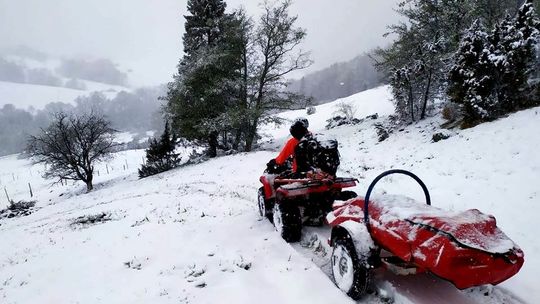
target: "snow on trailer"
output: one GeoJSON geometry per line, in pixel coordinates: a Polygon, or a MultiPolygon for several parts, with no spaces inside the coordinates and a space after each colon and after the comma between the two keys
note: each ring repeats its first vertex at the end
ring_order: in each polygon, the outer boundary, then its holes
{"type": "Polygon", "coordinates": [[[333,266],[342,273],[334,275],[337,285],[355,299],[361,295],[353,290],[367,284],[364,273],[354,283],[349,279],[343,288],[346,268],[335,266],[341,263],[363,264],[360,270],[348,266],[355,276],[358,271],[368,272],[372,268],[383,265],[390,269],[396,269],[403,274],[409,274],[427,271],[453,283],[457,288],[462,289],[489,284],[496,285],[510,278],[520,270],[524,262],[524,252],[499,229],[493,216],[484,214],[475,208],[460,212],[451,212],[430,206],[430,198],[424,183],[411,173],[403,170],[392,170],[379,175],[369,188],[365,198],[356,198],[334,207],[334,211],[327,216],[327,220],[331,226],[338,230],[332,233],[331,245],[336,244],[333,255],[333,266]],[[370,200],[370,194],[375,184],[383,177],[395,173],[404,173],[418,180],[425,190],[427,205],[403,196],[381,196],[370,200]],[[358,243],[363,243],[369,235],[377,247],[358,248],[358,243]],[[354,242],[355,250],[340,245],[339,240],[346,240],[351,238],[354,242]],[[349,236],[344,238],[338,233],[344,229],[349,236]],[[381,248],[391,255],[382,257],[381,248]],[[366,227],[358,232],[358,227],[366,227]],[[360,237],[362,242],[354,241],[360,237]]]}

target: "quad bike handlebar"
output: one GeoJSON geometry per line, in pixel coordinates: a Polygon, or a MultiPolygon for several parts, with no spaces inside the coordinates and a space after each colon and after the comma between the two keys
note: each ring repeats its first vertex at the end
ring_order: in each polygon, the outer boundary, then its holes
{"type": "Polygon", "coordinates": [[[369,218],[369,199],[374,188],[377,183],[383,178],[389,175],[396,174],[403,174],[408,176],[414,179],[422,188],[425,195],[427,205],[431,205],[431,200],[429,192],[426,186],[422,180],[417,176],[411,172],[401,169],[395,169],[389,170],[384,172],[375,178],[368,188],[364,200],[364,221],[369,231],[370,227],[369,218]]]}

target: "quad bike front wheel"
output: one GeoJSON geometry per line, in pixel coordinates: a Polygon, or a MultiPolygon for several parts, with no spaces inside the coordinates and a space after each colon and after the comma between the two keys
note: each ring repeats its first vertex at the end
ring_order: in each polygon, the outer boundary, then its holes
{"type": "Polygon", "coordinates": [[[360,259],[355,249],[354,244],[349,235],[337,238],[334,242],[333,250],[331,259],[333,279],[338,288],[344,292],[353,299],[358,300],[366,293],[371,280],[371,273],[369,267],[362,262],[366,257],[360,259]]]}
{"type": "Polygon", "coordinates": [[[262,186],[258,191],[258,205],[259,215],[264,218],[265,217],[271,222],[273,222],[273,207],[270,201],[267,200],[265,196],[264,189],[262,186]]]}
{"type": "Polygon", "coordinates": [[[301,214],[298,206],[291,204],[279,203],[275,203],[273,210],[273,222],[276,229],[280,234],[285,241],[289,243],[294,242],[298,242],[301,237],[302,222],[301,218],[301,214]]]}

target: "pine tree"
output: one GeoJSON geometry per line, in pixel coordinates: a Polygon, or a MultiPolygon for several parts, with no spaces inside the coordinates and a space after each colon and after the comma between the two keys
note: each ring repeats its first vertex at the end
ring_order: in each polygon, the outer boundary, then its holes
{"type": "Polygon", "coordinates": [[[226,110],[228,97],[230,89],[229,85],[231,78],[235,77],[238,54],[234,50],[228,34],[233,33],[226,27],[231,26],[233,16],[225,13],[226,3],[222,0],[188,0],[188,10],[190,15],[186,16],[185,31],[183,39],[185,54],[178,66],[178,72],[173,82],[169,84],[167,96],[163,99],[168,101],[166,109],[174,129],[183,137],[192,140],[205,140],[208,144],[208,156],[213,157],[217,155],[218,138],[223,126],[217,122],[226,110]]]}
{"type": "Polygon", "coordinates": [[[146,164],[143,164],[139,171],[139,177],[142,178],[146,177],[170,170],[178,166],[180,161],[176,152],[175,154],[175,144],[176,140],[170,131],[169,123],[166,122],[164,131],[159,140],[155,138],[150,139],[150,143],[149,147],[146,151],[146,164]]]}
{"type": "Polygon", "coordinates": [[[223,23],[222,22],[225,15],[226,3],[221,0],[189,0],[187,6],[190,15],[185,16],[186,21],[185,26],[185,33],[183,37],[184,49],[186,56],[194,56],[199,52],[209,47],[213,47],[217,45],[221,35],[223,23]]]}
{"type": "Polygon", "coordinates": [[[519,10],[515,18],[507,15],[488,35],[478,20],[473,25],[466,33],[459,49],[455,56],[455,62],[449,73],[449,85],[448,94],[451,101],[463,105],[464,125],[471,126],[483,121],[493,119],[515,110],[532,106],[538,103],[536,82],[530,78],[535,77],[535,70],[538,65],[538,57],[539,21],[535,14],[532,2],[528,1],[519,10]]]}
{"type": "Polygon", "coordinates": [[[506,113],[521,108],[525,108],[536,104],[536,100],[534,97],[534,86],[529,85],[529,81],[534,74],[538,64],[537,49],[538,44],[540,23],[534,9],[532,2],[528,1],[519,10],[515,19],[511,21],[508,16],[501,25],[503,34],[501,38],[501,53],[505,54],[506,60],[501,67],[503,75],[504,91],[504,102],[502,106],[503,113],[506,113]]]}
{"type": "Polygon", "coordinates": [[[390,82],[394,99],[395,110],[397,115],[402,119],[407,119],[409,116],[411,122],[415,121],[414,100],[413,89],[414,91],[413,81],[410,79],[413,77],[411,68],[405,67],[395,71],[391,77],[390,82]]]}
{"type": "MultiPolygon", "coordinates": [[[[488,35],[480,21],[476,20],[473,24],[466,32],[460,47],[455,56],[455,64],[450,68],[448,95],[452,102],[463,105],[464,123],[467,126],[471,126],[483,120],[489,119],[495,116],[494,110],[498,102],[497,95],[493,93],[496,80],[496,71],[491,57],[492,51],[489,46],[488,35]]],[[[492,44],[497,42],[491,41],[492,44]]]]}

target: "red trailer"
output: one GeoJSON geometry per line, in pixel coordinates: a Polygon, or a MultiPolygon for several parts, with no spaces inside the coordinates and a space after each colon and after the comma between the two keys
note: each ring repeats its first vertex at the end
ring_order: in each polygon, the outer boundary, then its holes
{"type": "Polygon", "coordinates": [[[358,299],[364,294],[369,284],[371,269],[384,267],[399,274],[412,274],[426,271],[451,282],[459,289],[488,284],[496,285],[508,279],[517,273],[523,265],[524,255],[521,249],[498,228],[494,217],[473,209],[460,212],[452,212],[432,207],[428,190],[423,182],[416,175],[404,170],[392,170],[379,175],[370,186],[364,198],[357,198],[335,204],[333,212],[328,214],[327,220],[332,228],[330,243],[333,248],[332,261],[333,276],[337,286],[353,298],[358,299]],[[415,179],[423,188],[426,198],[427,204],[421,204],[407,197],[387,195],[375,198],[370,198],[374,186],[380,179],[391,174],[405,174],[415,179]]]}

